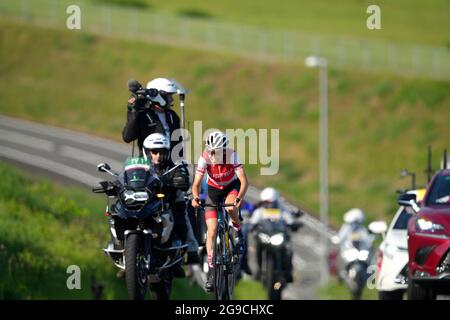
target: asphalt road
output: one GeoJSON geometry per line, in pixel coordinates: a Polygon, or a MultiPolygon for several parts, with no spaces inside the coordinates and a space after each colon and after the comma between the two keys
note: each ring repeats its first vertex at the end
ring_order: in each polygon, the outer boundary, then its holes
{"type": "MultiPolygon", "coordinates": [[[[107,175],[96,170],[97,163],[107,162],[114,169],[119,171],[126,157],[131,156],[131,146],[124,143],[120,143],[77,132],[8,117],[0,115],[0,159],[4,160],[39,175],[43,175],[64,183],[75,183],[86,187],[86,191],[90,192],[92,186],[97,185],[98,181],[108,179],[107,175]]],[[[323,230],[319,221],[310,214],[306,213],[299,220],[305,225],[292,237],[294,253],[293,261],[295,272],[294,283],[288,285],[283,294],[283,299],[317,299],[316,290],[320,281],[321,260],[324,250],[320,243],[320,230],[323,230]]],[[[250,187],[247,196],[248,201],[257,201],[260,190],[254,187],[250,187]]]]}

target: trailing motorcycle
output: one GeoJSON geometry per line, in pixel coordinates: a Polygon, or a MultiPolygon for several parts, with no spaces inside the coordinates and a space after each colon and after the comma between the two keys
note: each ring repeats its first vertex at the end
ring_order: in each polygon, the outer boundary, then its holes
{"type": "MultiPolygon", "coordinates": [[[[257,258],[260,272],[258,274],[267,291],[268,298],[271,300],[280,300],[282,295],[282,291],[288,283],[292,282],[292,251],[290,243],[290,236],[288,226],[294,232],[302,225],[298,223],[287,225],[282,219],[273,219],[265,219],[258,223],[253,229],[255,237],[254,238],[256,245],[257,258]]],[[[273,217],[280,217],[279,213],[280,209],[264,209],[268,211],[273,211],[273,217]]]]}
{"type": "Polygon", "coordinates": [[[370,266],[374,253],[373,246],[374,236],[363,228],[353,231],[347,239],[341,245],[338,263],[339,264],[338,279],[345,282],[351,293],[352,299],[357,300],[361,299],[364,288],[370,275],[368,272],[368,267],[370,266]]]}
{"type": "Polygon", "coordinates": [[[114,265],[125,272],[125,276],[129,299],[138,300],[144,299],[149,286],[154,300],[169,300],[172,285],[173,273],[173,268],[182,262],[187,246],[180,241],[172,231],[174,226],[173,216],[165,195],[162,191],[165,184],[170,183],[170,179],[164,178],[182,163],[160,176],[156,174],[151,164],[144,158],[129,158],[125,161],[124,170],[120,175],[112,171],[108,164],[102,163],[97,166],[99,171],[108,173],[117,179],[113,181],[101,181],[98,187],[93,188],[93,193],[105,193],[108,199],[105,213],[108,217],[112,241],[103,250],[112,260],[114,265]]]}

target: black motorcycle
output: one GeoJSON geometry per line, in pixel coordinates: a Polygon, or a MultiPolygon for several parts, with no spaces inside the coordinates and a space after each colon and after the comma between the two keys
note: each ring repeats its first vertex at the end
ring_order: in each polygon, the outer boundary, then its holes
{"type": "MultiPolygon", "coordinates": [[[[105,212],[109,219],[109,225],[112,240],[104,251],[112,260],[115,266],[124,271],[129,298],[135,300],[144,300],[149,285],[154,300],[166,300],[170,297],[173,275],[173,267],[182,262],[187,246],[180,241],[172,231],[174,226],[173,214],[166,200],[166,196],[162,191],[167,181],[164,180],[165,175],[158,176],[151,165],[143,158],[127,158],[123,172],[120,175],[112,171],[109,165],[104,163],[97,165],[99,171],[108,173],[115,177],[116,181],[101,181],[98,187],[93,188],[93,193],[105,193],[108,198],[108,202],[105,212]]],[[[179,165],[165,173],[170,174],[179,165]]]]}
{"type": "Polygon", "coordinates": [[[282,295],[282,291],[288,283],[292,282],[292,250],[290,247],[290,240],[289,227],[292,231],[296,231],[302,225],[298,222],[288,226],[283,220],[264,219],[254,227],[257,258],[260,271],[258,275],[267,290],[269,300],[280,300],[282,295]]]}

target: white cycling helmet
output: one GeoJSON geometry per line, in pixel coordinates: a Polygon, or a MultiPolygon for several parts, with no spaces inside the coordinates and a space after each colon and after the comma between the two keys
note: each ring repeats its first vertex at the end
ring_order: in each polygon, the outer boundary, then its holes
{"type": "Polygon", "coordinates": [[[215,131],[211,133],[207,136],[206,142],[206,146],[208,150],[224,149],[227,147],[229,140],[228,138],[223,132],[219,131],[215,131]]]}
{"type": "Polygon", "coordinates": [[[157,105],[161,107],[169,107],[169,102],[167,99],[167,95],[177,93],[177,85],[171,80],[164,78],[156,78],[147,83],[146,89],[155,89],[155,95],[150,97],[152,102],[157,105]]]}
{"type": "Polygon", "coordinates": [[[363,223],[364,221],[365,215],[363,211],[361,209],[357,208],[352,208],[344,214],[344,222],[349,224],[356,223],[363,223]]]}
{"type": "Polygon", "coordinates": [[[275,202],[279,200],[279,192],[275,190],[275,189],[271,187],[266,187],[268,188],[263,189],[261,193],[260,194],[260,200],[264,202],[275,202]]]}

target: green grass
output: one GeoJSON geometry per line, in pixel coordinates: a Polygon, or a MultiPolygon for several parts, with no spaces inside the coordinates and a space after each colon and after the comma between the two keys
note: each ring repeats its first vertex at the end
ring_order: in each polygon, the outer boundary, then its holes
{"type": "MultiPolygon", "coordinates": [[[[314,1],[310,0],[300,0],[266,1],[254,0],[242,1],[238,0],[216,1],[193,0],[188,2],[184,1],[165,1],[148,0],[140,1],[151,5],[151,10],[183,15],[186,12],[195,12],[200,17],[206,17],[220,21],[232,22],[240,24],[319,34],[325,34],[363,37],[367,39],[378,39],[408,42],[426,43],[444,46],[450,46],[450,37],[447,31],[450,27],[448,16],[450,9],[450,3],[445,0],[422,1],[418,0],[385,0],[375,2],[367,0],[360,1],[352,0],[341,1],[329,0],[314,1]],[[378,4],[381,9],[381,15],[382,29],[374,31],[366,28],[367,15],[366,10],[370,4],[378,4]]],[[[116,3],[121,0],[109,0],[116,3]]]]}
{"type": "MultiPolygon", "coordinates": [[[[336,279],[332,279],[329,284],[318,289],[317,294],[320,299],[329,300],[348,300],[352,299],[349,289],[343,284],[340,284],[336,279]]],[[[378,300],[378,293],[376,289],[370,289],[366,287],[363,291],[362,300],[378,300]]]]}
{"type": "MultiPolygon", "coordinates": [[[[233,14],[226,14],[220,18],[214,16],[206,10],[229,9],[215,4],[202,6],[197,3],[171,2],[169,6],[150,3],[145,0],[78,0],[82,12],[81,25],[82,30],[113,37],[142,39],[151,43],[162,43],[183,48],[189,47],[207,51],[231,53],[261,60],[284,61],[301,65],[305,57],[312,54],[323,56],[328,59],[330,65],[349,70],[358,69],[405,75],[419,75],[439,79],[447,79],[450,71],[449,39],[446,31],[449,25],[444,13],[449,5],[440,0],[431,5],[416,0],[408,2],[408,9],[419,10],[413,13],[402,8],[406,0],[390,1],[382,4],[384,21],[388,20],[392,23],[376,31],[366,29],[364,12],[368,3],[353,3],[349,1],[337,6],[332,1],[303,3],[290,0],[277,4],[268,3],[261,5],[251,1],[239,5],[239,10],[230,10],[245,15],[245,20],[235,20],[233,14]],[[422,20],[425,25],[432,15],[433,24],[423,28],[417,21],[422,20]],[[282,21],[295,21],[291,28],[277,23],[282,21]],[[311,29],[301,23],[309,20],[314,22],[311,29]],[[257,17],[263,25],[247,17],[257,17]],[[288,19],[293,14],[297,19],[288,19]],[[413,28],[406,22],[413,22],[413,28]],[[260,13],[253,16],[250,12],[260,13]],[[282,11],[283,4],[288,4],[282,11]],[[429,31],[436,28],[434,33],[429,31]]],[[[32,24],[63,28],[67,19],[66,8],[72,3],[67,0],[56,1],[48,0],[26,0],[22,1],[4,0],[0,5],[0,15],[26,21],[32,24]]]]}
{"type": "Polygon", "coordinates": [[[234,296],[236,300],[266,300],[267,298],[266,290],[265,289],[261,282],[256,281],[249,279],[241,280],[237,283],[235,290],[235,296],[234,296]]]}
{"type": "MultiPolygon", "coordinates": [[[[52,29],[38,28],[4,20],[0,24],[0,36],[3,46],[9,49],[0,51],[0,97],[0,113],[87,132],[120,141],[126,114],[125,102],[128,98],[126,79],[136,78],[144,82],[158,76],[174,77],[191,89],[187,99],[187,120],[192,128],[193,120],[203,120],[203,128],[280,128],[280,173],[273,176],[260,176],[258,165],[247,165],[251,183],[261,187],[272,185],[280,189],[285,196],[318,213],[319,194],[318,153],[318,111],[317,72],[297,65],[264,63],[223,54],[215,54],[132,41],[107,38],[76,31],[57,31],[52,29]]],[[[335,225],[340,224],[342,214],[350,207],[360,207],[368,213],[369,219],[393,217],[395,205],[395,190],[409,186],[409,179],[399,179],[399,171],[405,167],[418,173],[418,183],[424,183],[426,145],[431,143],[436,152],[449,147],[445,138],[450,135],[449,118],[450,82],[382,76],[359,72],[346,72],[330,69],[330,185],[334,186],[330,194],[330,220],[335,225]]],[[[436,169],[440,159],[436,156],[433,163],[436,169]]]]}

